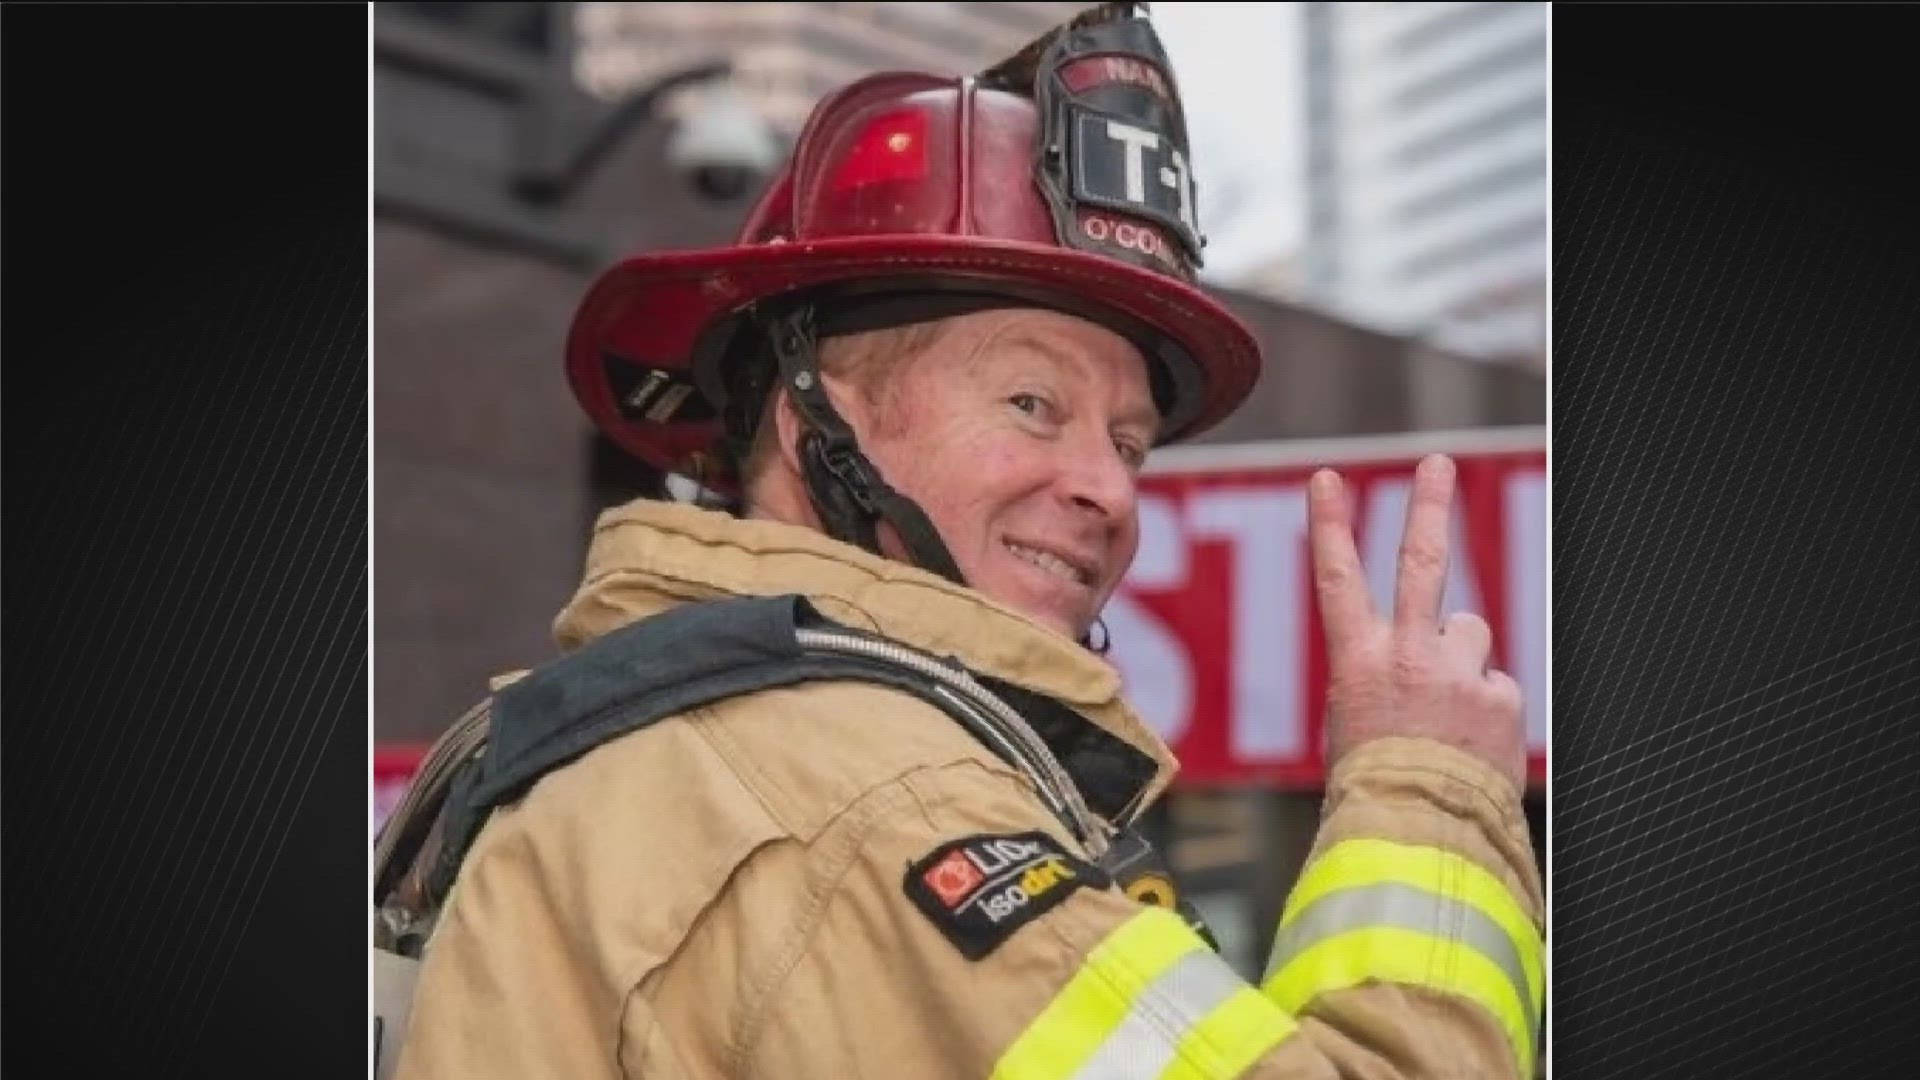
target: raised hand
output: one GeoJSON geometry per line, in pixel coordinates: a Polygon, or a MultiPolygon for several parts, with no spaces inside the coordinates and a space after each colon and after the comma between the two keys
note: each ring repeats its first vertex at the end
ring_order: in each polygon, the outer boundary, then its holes
{"type": "Polygon", "coordinates": [[[1394,610],[1386,616],[1375,611],[1354,540],[1351,508],[1338,475],[1326,469],[1313,476],[1309,491],[1309,517],[1314,577],[1328,649],[1330,681],[1326,733],[1329,766],[1368,740],[1392,736],[1429,738],[1461,749],[1488,761],[1523,791],[1527,766],[1521,690],[1511,677],[1488,666],[1492,634],[1484,620],[1470,613],[1441,614],[1448,564],[1448,526],[1456,472],[1451,459],[1436,454],[1421,461],[1416,474],[1399,555],[1394,610]]]}

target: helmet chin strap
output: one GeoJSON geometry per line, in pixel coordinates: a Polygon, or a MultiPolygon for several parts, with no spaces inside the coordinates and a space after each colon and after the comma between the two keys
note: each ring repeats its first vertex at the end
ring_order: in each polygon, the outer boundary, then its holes
{"type": "MultiPolygon", "coordinates": [[[[934,526],[918,505],[891,487],[859,447],[855,435],[831,403],[820,377],[814,312],[810,305],[802,305],[771,321],[769,329],[781,381],[786,387],[807,430],[802,434],[799,449],[804,478],[812,504],[829,536],[882,556],[877,526],[882,519],[893,526],[904,544],[912,563],[964,587],[968,584],[934,526]]],[[[1095,646],[1090,629],[1079,637],[1080,645],[1105,656],[1111,643],[1101,622],[1102,640],[1095,646]]]]}
{"type": "Polygon", "coordinates": [[[780,376],[806,428],[798,447],[809,497],[829,536],[881,555],[878,526],[882,518],[896,530],[914,564],[962,586],[967,584],[942,539],[922,509],[890,486],[860,448],[853,432],[829,400],[819,371],[815,322],[812,307],[804,304],[773,321],[771,336],[780,376]]]}

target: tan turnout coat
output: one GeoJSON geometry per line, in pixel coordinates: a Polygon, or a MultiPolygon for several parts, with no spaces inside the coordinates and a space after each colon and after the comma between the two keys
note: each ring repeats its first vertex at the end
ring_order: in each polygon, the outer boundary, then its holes
{"type": "MultiPolygon", "coordinates": [[[[1488,968],[1449,950],[1483,924],[1436,901],[1423,938],[1359,935],[1298,969],[1324,984],[1303,1002],[1241,982],[1169,918],[1101,882],[1026,780],[940,711],[904,693],[859,683],[815,683],[732,698],[611,741],[550,775],[492,817],[478,837],[429,946],[399,1070],[401,1080],[814,1077],[1244,1076],[1279,1078],[1493,1078],[1517,1076],[1515,1042],[1487,1002],[1450,985],[1489,985],[1488,968]],[[1344,954],[1383,956],[1388,979],[1342,968],[1344,954]],[[1001,856],[1019,865],[1020,891],[993,877],[1001,856]]],[[[1090,800],[1114,813],[1157,798],[1176,769],[1169,752],[1121,697],[1118,675],[1095,655],[978,594],[800,528],[643,500],[602,517],[580,589],[555,622],[567,650],[668,606],[720,595],[804,593],[826,614],[1056,699],[1076,713],[1090,800]]],[[[1537,949],[1543,899],[1517,794],[1491,769],[1438,743],[1386,739],[1355,752],[1331,778],[1316,860],[1401,875],[1374,856],[1407,850],[1441,868],[1432,879],[1512,910],[1504,926],[1537,949]]],[[[1391,882],[1374,888],[1376,917],[1408,923],[1391,882]]],[[[1524,984],[1515,992],[1529,1023],[1538,1022],[1524,984]]]]}

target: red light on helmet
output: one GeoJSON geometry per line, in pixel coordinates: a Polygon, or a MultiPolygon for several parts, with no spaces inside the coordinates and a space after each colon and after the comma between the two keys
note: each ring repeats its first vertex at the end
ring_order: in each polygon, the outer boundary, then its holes
{"type": "Polygon", "coordinates": [[[927,122],[925,114],[916,108],[886,114],[869,123],[854,142],[835,172],[830,189],[836,195],[876,184],[920,181],[927,175],[927,122]]]}

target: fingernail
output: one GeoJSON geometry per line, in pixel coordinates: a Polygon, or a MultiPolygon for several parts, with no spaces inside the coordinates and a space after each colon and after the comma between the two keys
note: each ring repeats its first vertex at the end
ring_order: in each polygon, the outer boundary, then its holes
{"type": "Polygon", "coordinates": [[[1310,482],[1312,486],[1314,494],[1321,497],[1330,497],[1338,493],[1339,479],[1337,474],[1331,470],[1321,469],[1313,475],[1310,482]]]}

